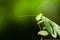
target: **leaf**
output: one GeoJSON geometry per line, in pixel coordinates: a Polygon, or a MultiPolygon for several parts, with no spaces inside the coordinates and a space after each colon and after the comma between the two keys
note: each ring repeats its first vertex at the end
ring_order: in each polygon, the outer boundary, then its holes
{"type": "Polygon", "coordinates": [[[40,32],[39,30],[38,35],[47,36],[48,34],[48,32],[43,30],[41,31],[40,32]]]}

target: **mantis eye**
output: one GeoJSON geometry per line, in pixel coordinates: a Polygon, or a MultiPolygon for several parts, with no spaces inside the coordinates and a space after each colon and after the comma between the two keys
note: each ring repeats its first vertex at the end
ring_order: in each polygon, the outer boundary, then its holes
{"type": "Polygon", "coordinates": [[[42,13],[41,13],[36,16],[36,20],[39,21],[41,19],[42,15],[42,13]]]}

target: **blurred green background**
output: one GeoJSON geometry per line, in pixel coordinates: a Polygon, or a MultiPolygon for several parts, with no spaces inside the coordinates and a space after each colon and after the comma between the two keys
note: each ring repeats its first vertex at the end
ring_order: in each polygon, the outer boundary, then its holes
{"type": "Polygon", "coordinates": [[[37,32],[39,31],[39,29],[36,23],[36,21],[35,18],[37,14],[39,14],[39,13],[43,13],[44,16],[48,17],[50,19],[60,25],[60,1],[59,0],[0,0],[0,40],[5,40],[6,39],[6,40],[12,40],[13,38],[14,40],[18,40],[19,39],[19,40],[38,40],[40,38],[38,37],[37,32]],[[31,16],[28,16],[28,15],[31,15],[31,16]],[[35,16],[32,16],[32,15],[35,15],[35,16]],[[27,16],[26,15],[27,15],[27,16]]]}

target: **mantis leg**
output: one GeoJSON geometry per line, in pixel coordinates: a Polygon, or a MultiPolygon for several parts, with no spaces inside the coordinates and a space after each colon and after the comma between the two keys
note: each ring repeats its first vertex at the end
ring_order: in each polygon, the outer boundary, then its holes
{"type": "Polygon", "coordinates": [[[42,30],[38,32],[38,35],[47,36],[49,33],[47,31],[43,30],[42,30]]]}
{"type": "Polygon", "coordinates": [[[55,39],[57,37],[57,33],[54,29],[54,33],[50,35],[52,35],[55,39]]]}
{"type": "Polygon", "coordinates": [[[46,20],[42,20],[37,23],[38,24],[39,24],[45,21],[46,20]]]}
{"type": "MultiPolygon", "coordinates": [[[[37,23],[41,30],[40,24],[43,22],[44,22],[44,20],[42,20],[37,23]]],[[[45,27],[42,28],[45,29],[45,27]]]]}

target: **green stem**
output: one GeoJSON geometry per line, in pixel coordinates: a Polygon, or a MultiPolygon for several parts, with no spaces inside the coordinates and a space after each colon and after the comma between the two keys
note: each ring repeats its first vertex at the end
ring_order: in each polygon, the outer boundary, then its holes
{"type": "Polygon", "coordinates": [[[43,40],[43,38],[42,36],[40,40],[43,40]]]}

